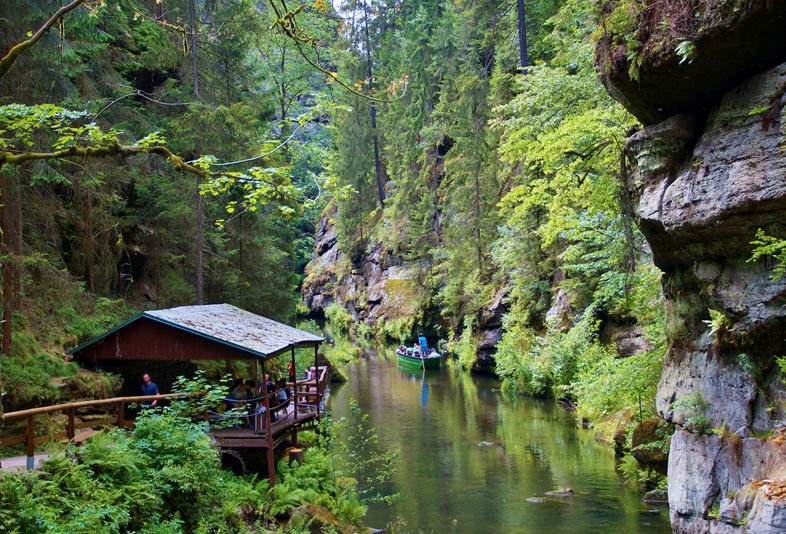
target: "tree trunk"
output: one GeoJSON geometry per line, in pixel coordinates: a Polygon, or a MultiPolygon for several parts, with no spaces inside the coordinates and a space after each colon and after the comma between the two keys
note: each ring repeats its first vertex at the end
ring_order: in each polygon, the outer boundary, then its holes
{"type": "MultiPolygon", "coordinates": [[[[201,177],[197,176],[196,224],[196,281],[197,305],[203,304],[203,256],[202,252],[203,246],[203,212],[201,192],[201,177]]],[[[192,59],[193,91],[193,96],[196,103],[199,98],[199,84],[197,62],[196,29],[195,28],[196,19],[195,14],[195,0],[189,0],[190,16],[190,35],[192,59]]],[[[201,141],[198,137],[196,141],[195,154],[199,158],[201,151],[201,141]]]]}
{"type": "Polygon", "coordinates": [[[482,276],[483,270],[481,243],[481,233],[480,226],[481,224],[479,184],[479,175],[480,169],[478,168],[475,173],[475,190],[476,226],[475,230],[476,236],[476,249],[479,272],[482,276]]]}
{"type": "Polygon", "coordinates": [[[633,222],[634,216],[630,192],[628,185],[628,174],[627,153],[623,150],[620,156],[620,181],[622,186],[620,191],[624,225],[628,255],[627,267],[630,273],[636,271],[636,249],[633,231],[633,222]]]}
{"type": "Polygon", "coordinates": [[[528,55],[526,35],[525,6],[525,0],[517,0],[518,26],[519,46],[520,62],[522,70],[528,68],[528,55]]]}
{"type": "MultiPolygon", "coordinates": [[[[384,208],[384,194],[381,171],[381,165],[379,153],[378,139],[376,121],[376,109],[375,104],[372,100],[370,106],[371,120],[372,138],[374,153],[376,180],[377,190],[380,206],[384,208]]],[[[367,2],[364,0],[363,6],[364,8],[365,43],[368,71],[369,91],[373,93],[374,86],[373,71],[371,59],[369,30],[368,25],[368,13],[367,2]]]]}
{"type": "Polygon", "coordinates": [[[13,290],[13,278],[12,257],[9,242],[12,232],[10,227],[9,206],[10,197],[8,189],[6,176],[0,167],[0,254],[3,258],[2,263],[2,274],[3,278],[2,289],[2,314],[0,318],[2,322],[2,342],[0,346],[3,355],[10,356],[12,348],[12,336],[11,319],[14,299],[13,290]]]}
{"type": "Polygon", "coordinates": [[[19,173],[17,173],[15,183],[15,188],[13,193],[12,206],[13,211],[12,215],[14,228],[12,246],[14,257],[13,267],[14,287],[13,293],[14,293],[13,309],[18,309],[21,307],[22,285],[22,251],[23,247],[22,234],[22,199],[21,178],[19,173]]]}
{"type": "Polygon", "coordinates": [[[94,234],[92,220],[92,188],[88,185],[86,193],[86,266],[86,281],[88,293],[94,293],[94,234]]]}

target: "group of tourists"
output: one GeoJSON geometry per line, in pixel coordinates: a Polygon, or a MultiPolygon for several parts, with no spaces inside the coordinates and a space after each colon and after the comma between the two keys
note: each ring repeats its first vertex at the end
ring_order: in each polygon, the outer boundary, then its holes
{"type": "Polygon", "coordinates": [[[418,338],[413,347],[400,346],[397,350],[399,352],[403,352],[407,355],[419,358],[424,358],[435,352],[433,348],[429,350],[427,340],[423,333],[419,333],[418,338]]]}
{"type": "Polygon", "coordinates": [[[232,408],[245,408],[249,416],[246,420],[251,425],[250,415],[264,415],[270,406],[270,422],[276,421],[281,417],[285,416],[292,394],[285,378],[281,378],[277,381],[272,381],[269,375],[265,375],[265,384],[261,383],[255,388],[254,383],[250,380],[237,379],[230,392],[227,399],[227,407],[232,408]],[[265,385],[267,389],[267,398],[265,398],[265,385]]]}
{"type": "MultiPolygon", "coordinates": [[[[265,378],[265,384],[260,383],[256,388],[252,380],[237,379],[234,383],[226,400],[227,409],[239,409],[248,414],[245,418],[245,423],[253,427],[258,426],[252,418],[256,415],[264,416],[270,406],[270,418],[271,422],[277,421],[280,417],[285,417],[292,397],[292,393],[284,377],[274,382],[266,373],[265,378]],[[267,399],[263,394],[267,385],[267,399]]],[[[142,384],[140,388],[142,396],[159,396],[160,392],[156,384],[152,381],[149,373],[145,372],[142,376],[142,384]]],[[[157,399],[141,403],[145,407],[157,407],[157,399]]],[[[288,370],[294,382],[294,368],[288,370]]],[[[307,374],[311,374],[311,370],[307,374]]]]}
{"type": "MultiPolygon", "coordinates": [[[[248,425],[259,431],[265,414],[270,410],[270,421],[274,422],[287,415],[287,411],[293,396],[291,388],[284,376],[274,382],[267,373],[262,382],[255,386],[252,380],[236,379],[225,401],[227,409],[243,414],[238,417],[238,425],[248,425]],[[265,398],[265,385],[268,393],[265,398]]],[[[160,396],[159,390],[156,384],[152,381],[149,373],[145,372],[142,376],[141,394],[145,396],[160,396]]],[[[305,381],[310,381],[317,378],[317,367],[306,368],[305,381]]],[[[295,367],[290,363],[287,370],[290,382],[295,383],[295,367]]],[[[142,402],[143,407],[151,408],[157,406],[157,399],[142,402]]],[[[307,391],[313,388],[306,385],[307,391]]]]}

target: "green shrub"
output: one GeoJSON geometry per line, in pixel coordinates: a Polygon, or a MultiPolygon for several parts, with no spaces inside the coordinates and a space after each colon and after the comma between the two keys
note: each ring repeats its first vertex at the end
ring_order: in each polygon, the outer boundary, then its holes
{"type": "MultiPolygon", "coordinates": [[[[212,445],[203,423],[193,423],[189,414],[203,409],[223,394],[223,388],[209,388],[202,375],[189,379],[178,379],[180,391],[203,391],[199,400],[174,402],[167,407],[142,411],[138,416],[134,433],[118,430],[94,434],[75,454],[74,460],[64,454],[55,455],[45,462],[40,472],[9,473],[0,479],[0,531],[22,534],[119,533],[131,532],[150,534],[267,532],[269,515],[284,516],[290,508],[304,504],[323,505],[342,520],[358,525],[366,511],[354,486],[337,483],[334,454],[343,448],[334,449],[330,422],[324,424],[320,436],[311,435],[315,445],[306,449],[303,464],[279,462],[276,487],[269,489],[267,480],[245,479],[221,469],[219,453],[212,445]]],[[[302,439],[308,439],[309,433],[303,432],[302,439]]]]}
{"type": "Polygon", "coordinates": [[[575,381],[580,373],[606,355],[608,350],[597,343],[596,338],[597,323],[593,320],[591,311],[587,311],[579,322],[566,332],[561,330],[555,326],[548,330],[545,336],[536,336],[534,332],[513,318],[506,318],[507,329],[498,347],[497,364],[497,371],[503,379],[503,387],[521,393],[537,396],[557,396],[570,395],[575,381]]]}
{"type": "Polygon", "coordinates": [[[351,315],[340,305],[334,301],[325,310],[325,315],[331,326],[336,332],[343,333],[348,332],[353,320],[351,315]]]}
{"type": "Polygon", "coordinates": [[[706,414],[709,404],[703,400],[701,391],[696,391],[672,402],[670,408],[674,414],[674,418],[682,418],[684,426],[690,430],[699,434],[703,434],[709,430],[709,419],[706,414]]]}
{"type": "Polygon", "coordinates": [[[377,331],[377,338],[395,340],[401,345],[405,345],[412,336],[416,317],[412,316],[402,316],[392,320],[387,320],[381,317],[378,319],[376,327],[377,331]]]}
{"type": "Polygon", "coordinates": [[[447,350],[456,355],[458,361],[461,367],[465,370],[470,370],[477,360],[477,351],[478,341],[477,336],[474,331],[475,321],[474,317],[468,315],[464,317],[464,327],[460,337],[451,339],[447,344],[447,350]]]}
{"type": "Polygon", "coordinates": [[[633,407],[639,417],[645,418],[654,414],[654,401],[662,366],[662,351],[657,348],[648,352],[631,356],[627,358],[618,358],[615,352],[595,343],[588,346],[585,358],[595,360],[582,371],[576,379],[573,390],[576,397],[579,415],[590,420],[596,420],[627,407],[633,407]],[[642,407],[642,414],[638,413],[639,402],[642,407]]]}

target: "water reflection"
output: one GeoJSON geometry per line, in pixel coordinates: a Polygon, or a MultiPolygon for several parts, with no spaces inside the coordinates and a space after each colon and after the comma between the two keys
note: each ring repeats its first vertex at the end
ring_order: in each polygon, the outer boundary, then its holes
{"type": "Polygon", "coordinates": [[[593,440],[592,432],[576,428],[569,415],[555,403],[515,398],[496,392],[496,381],[449,370],[410,371],[396,367],[395,359],[372,359],[351,364],[345,371],[349,382],[335,389],[330,407],[337,418],[347,414],[350,399],[356,398],[379,434],[379,446],[398,451],[397,471],[385,490],[400,493],[400,498],[394,505],[374,505],[369,509],[367,524],[378,527],[399,521],[407,526],[400,529],[407,532],[530,533],[670,533],[666,510],[652,514],[634,489],[625,486],[615,469],[613,450],[593,440]],[[546,498],[545,492],[570,486],[576,493],[569,498],[546,498]]]}

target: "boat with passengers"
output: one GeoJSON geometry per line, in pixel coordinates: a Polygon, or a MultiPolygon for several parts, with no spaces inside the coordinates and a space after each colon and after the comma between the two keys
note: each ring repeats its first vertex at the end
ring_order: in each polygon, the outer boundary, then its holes
{"type": "Polygon", "coordinates": [[[433,348],[429,350],[425,356],[422,356],[419,348],[411,348],[400,346],[396,349],[399,364],[409,367],[413,367],[429,369],[439,368],[441,359],[441,355],[433,348]]]}

